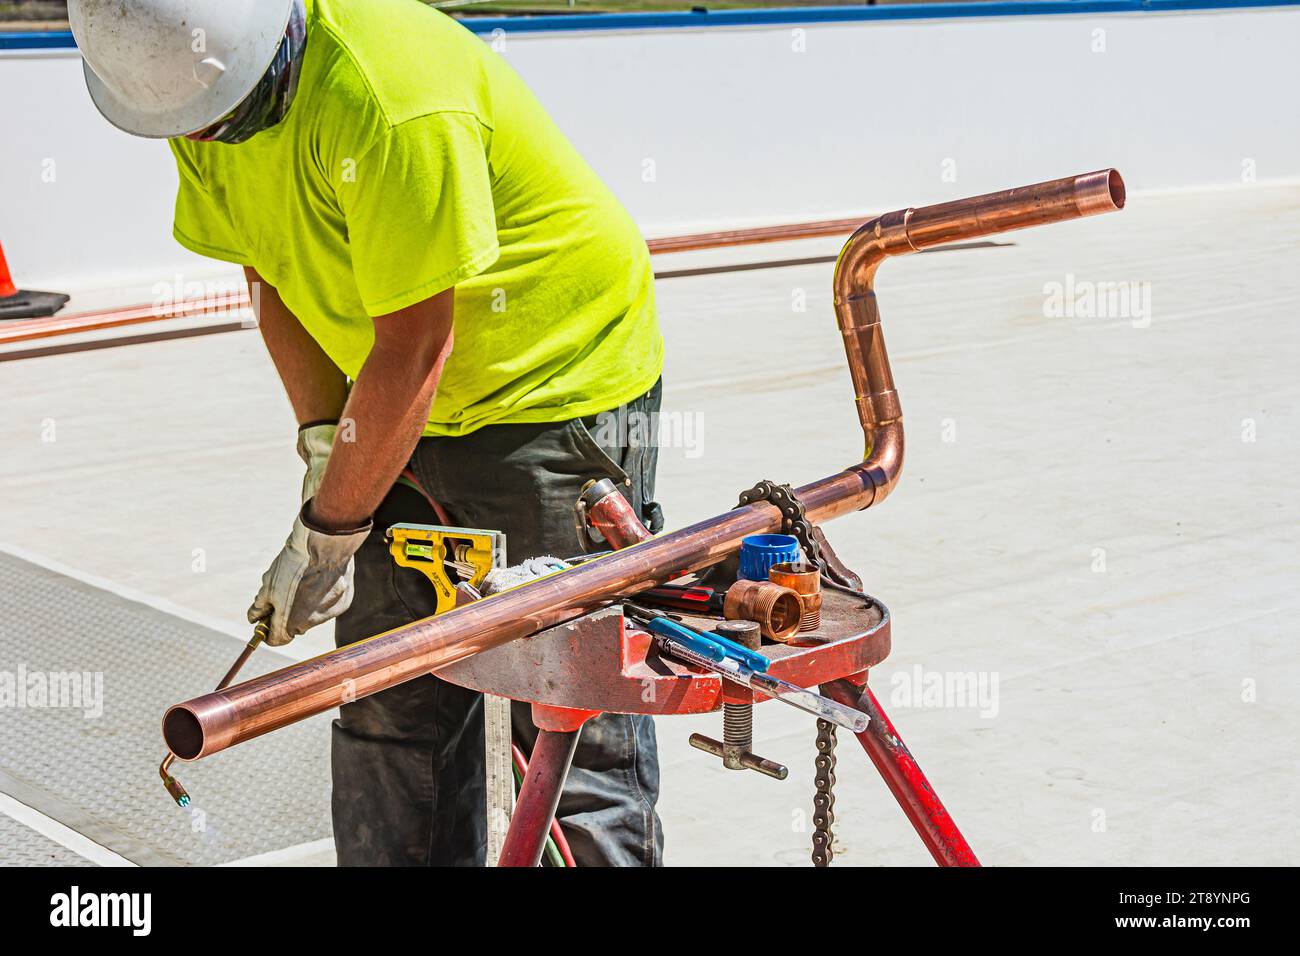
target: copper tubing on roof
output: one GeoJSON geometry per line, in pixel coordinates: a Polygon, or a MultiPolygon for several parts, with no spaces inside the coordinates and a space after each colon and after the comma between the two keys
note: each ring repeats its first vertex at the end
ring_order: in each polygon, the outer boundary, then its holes
{"type": "MultiPolygon", "coordinates": [[[[41,338],[116,328],[123,326],[239,310],[253,305],[246,288],[235,291],[182,300],[170,306],[148,304],[26,320],[8,321],[0,326],[0,345],[41,338]]],[[[861,219],[837,219],[646,239],[651,254],[659,254],[721,248],[849,234],[861,224],[861,219]]],[[[215,331],[254,328],[243,322],[209,327],[215,331]]],[[[182,333],[159,333],[158,338],[173,338],[193,331],[185,328],[182,333]]]]}
{"type": "Polygon", "coordinates": [[[729,247],[844,235],[852,232],[862,223],[860,219],[841,219],[779,225],[652,239],[647,239],[647,245],[652,254],[659,254],[725,247],[729,247]]]}
{"type": "MultiPolygon", "coordinates": [[[[163,733],[169,749],[183,759],[196,759],[429,672],[482,651],[527,636],[592,610],[620,594],[633,594],[684,573],[709,566],[736,552],[744,535],[779,531],[782,517],[773,505],[757,502],[434,617],[427,618],[229,688],[176,705],[164,716],[163,733]]],[[[873,285],[877,267],[887,258],[946,243],[969,240],[1014,229],[1115,211],[1124,206],[1124,184],[1116,170],[1101,171],[933,206],[887,213],[861,226],[846,243],[836,264],[834,284],[835,310],[844,341],[866,445],[863,462],[796,490],[811,521],[821,522],[880,503],[897,483],[903,461],[902,417],[884,343],[873,285]]]]}

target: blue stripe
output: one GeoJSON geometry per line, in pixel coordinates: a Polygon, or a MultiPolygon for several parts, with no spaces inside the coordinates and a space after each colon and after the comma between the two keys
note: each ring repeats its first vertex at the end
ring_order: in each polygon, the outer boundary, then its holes
{"type": "Polygon", "coordinates": [[[821,7],[652,13],[623,13],[465,18],[462,22],[475,33],[487,34],[499,29],[508,32],[531,32],[681,28],[930,19],[1100,13],[1133,13],[1300,5],[1300,0],[1037,0],[999,0],[995,2],[906,4],[864,7],[821,7]]]}
{"type": "MultiPolygon", "coordinates": [[[[508,32],[538,32],[686,28],[758,25],[776,25],[926,19],[947,19],[1068,14],[1111,14],[1300,6],[1300,0],[1037,0],[998,0],[994,2],[913,4],[853,7],[814,7],[693,12],[635,13],[484,17],[468,17],[460,22],[477,34],[490,34],[499,29],[508,32]]],[[[0,33],[0,49],[51,49],[75,47],[71,32],[65,31],[0,33]]]]}
{"type": "Polygon", "coordinates": [[[18,32],[0,33],[0,50],[11,49],[49,49],[71,47],[76,47],[71,32],[67,31],[57,31],[35,32],[18,32]]]}

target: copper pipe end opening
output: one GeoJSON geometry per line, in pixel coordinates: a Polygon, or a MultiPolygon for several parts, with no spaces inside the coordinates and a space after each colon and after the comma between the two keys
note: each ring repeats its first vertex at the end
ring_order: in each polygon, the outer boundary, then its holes
{"type": "Polygon", "coordinates": [[[200,722],[194,713],[182,706],[177,705],[168,710],[163,719],[163,736],[169,750],[182,760],[194,760],[203,752],[204,742],[204,732],[200,722]]]}
{"type": "Polygon", "coordinates": [[[1123,180],[1118,170],[1110,169],[1108,177],[1108,185],[1113,205],[1115,209],[1123,209],[1126,201],[1126,188],[1123,180]]]}
{"type": "Polygon", "coordinates": [[[785,643],[798,631],[802,618],[802,607],[799,596],[794,590],[765,581],[740,580],[729,588],[724,599],[724,616],[730,620],[750,620],[759,623],[763,636],[772,640],[785,643]]]}
{"type": "Polygon", "coordinates": [[[1126,201],[1126,187],[1118,170],[1108,169],[1078,176],[1075,181],[1074,196],[1076,207],[1080,216],[1088,216],[1112,212],[1123,208],[1126,201]]]}

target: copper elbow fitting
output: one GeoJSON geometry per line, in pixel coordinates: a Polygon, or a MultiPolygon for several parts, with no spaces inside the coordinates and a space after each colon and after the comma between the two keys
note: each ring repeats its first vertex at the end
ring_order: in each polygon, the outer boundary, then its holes
{"type": "Polygon", "coordinates": [[[801,561],[777,564],[769,570],[769,578],[770,582],[792,590],[798,595],[801,605],[801,620],[799,632],[815,631],[820,625],[820,616],[823,600],[820,571],[811,563],[801,561]]]}
{"type": "Polygon", "coordinates": [[[728,589],[724,598],[724,617],[729,620],[750,620],[758,623],[764,637],[783,643],[787,641],[799,630],[802,614],[802,607],[799,596],[794,590],[766,581],[739,580],[728,589]]]}

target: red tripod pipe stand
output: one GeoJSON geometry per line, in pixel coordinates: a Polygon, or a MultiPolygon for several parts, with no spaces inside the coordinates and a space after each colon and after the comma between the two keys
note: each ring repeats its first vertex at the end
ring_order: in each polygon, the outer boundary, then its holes
{"type": "MultiPolygon", "coordinates": [[[[767,699],[740,685],[662,654],[657,644],[614,606],[539,633],[531,638],[485,652],[439,671],[439,676],[466,687],[530,703],[539,733],[500,857],[500,866],[536,866],[540,858],[583,723],[600,713],[699,714],[720,710],[724,704],[762,703],[767,699]]],[[[827,590],[815,643],[763,646],[773,676],[805,688],[820,685],[825,696],[868,713],[870,720],[859,740],[937,862],[943,865],[978,865],[977,859],[864,681],[869,668],[884,660],[890,649],[891,622],[886,607],[868,596],[827,590]]]]}
{"type": "Polygon", "coordinates": [[[821,690],[828,697],[866,712],[871,717],[867,729],[856,735],[867,754],[934,859],[940,866],[980,866],[977,858],[870,688],[864,683],[859,686],[846,678],[821,685],[821,690]]]}

